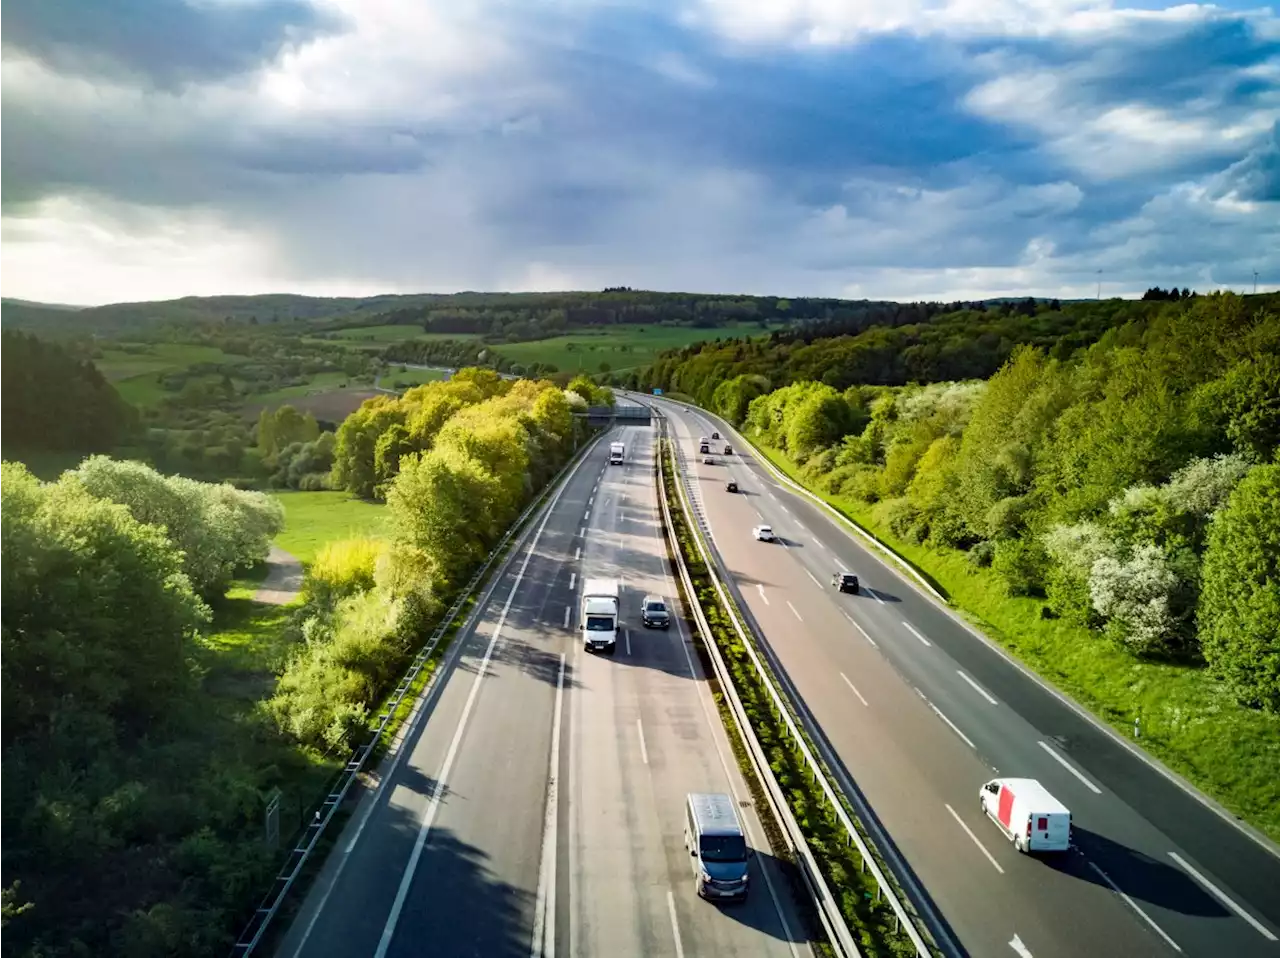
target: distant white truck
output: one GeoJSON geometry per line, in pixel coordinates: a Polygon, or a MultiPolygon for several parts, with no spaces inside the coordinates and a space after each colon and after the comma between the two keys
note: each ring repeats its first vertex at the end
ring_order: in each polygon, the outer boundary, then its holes
{"type": "Polygon", "coordinates": [[[622,442],[611,442],[610,447],[609,465],[624,464],[625,460],[625,444],[622,442]]]}
{"type": "Polygon", "coordinates": [[[619,626],[619,584],[617,580],[607,579],[586,579],[583,584],[581,615],[581,626],[583,633],[584,648],[588,651],[604,650],[611,655],[615,653],[619,626]]]}

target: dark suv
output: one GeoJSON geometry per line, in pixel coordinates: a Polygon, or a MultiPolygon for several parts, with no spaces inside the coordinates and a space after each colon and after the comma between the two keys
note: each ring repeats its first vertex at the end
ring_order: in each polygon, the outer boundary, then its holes
{"type": "Polygon", "coordinates": [[[646,627],[668,629],[670,624],[669,614],[664,601],[660,596],[652,595],[645,595],[642,605],[642,624],[646,627]]]}
{"type": "Polygon", "coordinates": [[[846,572],[835,572],[832,577],[832,585],[842,592],[850,592],[856,594],[859,592],[859,581],[857,575],[846,572]]]}

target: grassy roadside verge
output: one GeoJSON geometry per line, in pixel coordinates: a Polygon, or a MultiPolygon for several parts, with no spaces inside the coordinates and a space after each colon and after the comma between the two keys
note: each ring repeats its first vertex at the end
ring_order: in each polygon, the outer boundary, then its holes
{"type": "MultiPolygon", "coordinates": [[[[775,713],[770,697],[758,678],[746,650],[721,604],[680,509],[672,508],[674,543],[679,547],[697,594],[694,598],[701,607],[728,668],[749,721],[793,813],[833,894],[838,897],[842,914],[865,956],[914,955],[914,948],[908,938],[897,929],[895,917],[888,905],[879,899],[874,879],[863,872],[858,851],[850,843],[838,818],[810,777],[803,754],[785,732],[782,717],[775,713]]],[[[679,502],[669,446],[664,446],[666,495],[671,503],[679,502]]],[[[731,720],[719,694],[722,719],[731,720]]]]}
{"type": "Polygon", "coordinates": [[[833,507],[939,585],[954,607],[991,639],[1118,732],[1133,739],[1135,718],[1141,722],[1137,744],[1243,820],[1280,843],[1280,717],[1238,706],[1214,684],[1205,682],[1202,668],[1140,661],[1091,631],[1059,620],[1041,618],[1042,600],[1007,596],[998,575],[990,569],[972,567],[963,551],[902,541],[876,520],[872,507],[861,502],[823,493],[804,481],[797,466],[787,456],[752,440],[752,446],[788,476],[833,507]]]}

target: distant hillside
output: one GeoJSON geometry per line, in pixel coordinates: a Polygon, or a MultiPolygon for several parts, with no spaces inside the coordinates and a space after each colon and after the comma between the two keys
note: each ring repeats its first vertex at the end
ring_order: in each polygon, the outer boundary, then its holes
{"type": "MultiPolygon", "coordinates": [[[[707,342],[664,353],[647,371],[633,375],[626,385],[683,392],[708,405],[720,384],[743,377],[754,378],[756,392],[806,380],[818,381],[841,390],[854,385],[892,386],[989,377],[1004,364],[1019,343],[1038,347],[1054,358],[1064,359],[1120,327],[1154,321],[1169,309],[1172,315],[1196,300],[1189,298],[1180,302],[1121,300],[1039,303],[1026,299],[996,305],[972,304],[959,309],[930,304],[896,304],[870,306],[772,332],[767,339],[707,342]]],[[[1275,308],[1280,294],[1263,294],[1243,298],[1257,309],[1275,308]]]]}

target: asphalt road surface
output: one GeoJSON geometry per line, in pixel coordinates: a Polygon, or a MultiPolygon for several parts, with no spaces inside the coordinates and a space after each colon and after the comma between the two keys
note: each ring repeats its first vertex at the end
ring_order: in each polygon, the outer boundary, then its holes
{"type": "Polygon", "coordinates": [[[686,636],[681,629],[643,630],[638,619],[641,599],[650,590],[675,601],[675,587],[666,566],[653,481],[653,431],[648,427],[626,427],[609,433],[582,462],[506,564],[472,629],[457,639],[434,693],[423,700],[410,732],[379,787],[361,801],[277,953],[287,956],[554,956],[808,955],[809,951],[778,863],[770,857],[747,791],[686,636]],[[738,798],[753,848],[750,897],[744,904],[720,906],[696,898],[692,865],[683,843],[684,795],[691,791],[726,791],[738,798]],[[613,657],[586,653],[576,630],[581,581],[585,576],[621,579],[624,637],[613,657]],[[608,441],[620,438],[629,446],[626,466],[607,466],[608,441]]]}
{"type": "Polygon", "coordinates": [[[957,954],[1049,958],[1186,954],[1206,957],[1280,955],[1280,856],[1192,795],[996,651],[818,506],[776,479],[721,419],[659,399],[686,471],[687,486],[741,602],[836,757],[846,789],[861,793],[940,916],[948,949],[957,954]],[[996,775],[1036,778],[1072,810],[1075,848],[1056,860],[1019,854],[979,807],[979,788],[996,775]],[[735,454],[723,456],[723,441],[713,443],[717,464],[703,464],[696,440],[715,431],[731,438],[735,454]],[[838,593],[830,583],[838,568],[860,575],[859,594],[838,593]],[[770,523],[781,542],[755,542],[752,527],[770,523]],[[730,477],[739,483],[739,495],[724,490],[730,477]]]}

